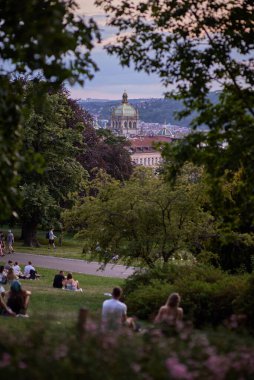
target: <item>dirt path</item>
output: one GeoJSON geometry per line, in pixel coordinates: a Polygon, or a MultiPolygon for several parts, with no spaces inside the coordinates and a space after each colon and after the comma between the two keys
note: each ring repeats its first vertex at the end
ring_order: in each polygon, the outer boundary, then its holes
{"type": "Polygon", "coordinates": [[[37,267],[60,270],[85,274],[109,277],[122,278],[126,278],[134,272],[134,268],[130,267],[126,268],[125,266],[116,264],[108,264],[103,272],[99,269],[100,265],[96,262],[88,262],[84,260],[72,259],[61,258],[41,255],[22,253],[16,253],[14,254],[6,255],[4,258],[6,262],[9,260],[18,261],[21,266],[26,265],[28,261],[32,261],[33,265],[37,267]]]}

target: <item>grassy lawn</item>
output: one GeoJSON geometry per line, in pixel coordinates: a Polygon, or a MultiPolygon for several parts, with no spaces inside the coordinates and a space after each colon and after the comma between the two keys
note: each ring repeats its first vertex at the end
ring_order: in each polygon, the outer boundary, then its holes
{"type": "MultiPolygon", "coordinates": [[[[24,246],[22,241],[18,240],[21,234],[21,230],[18,228],[12,228],[12,232],[14,233],[15,240],[14,247],[15,251],[23,253],[30,253],[34,254],[56,256],[65,258],[82,259],[86,258],[86,256],[83,252],[83,245],[81,240],[76,239],[70,234],[64,234],[62,240],[62,246],[59,245],[59,238],[56,239],[56,243],[57,249],[53,250],[52,248],[48,249],[48,241],[45,236],[47,231],[41,231],[39,230],[37,234],[38,240],[41,246],[39,247],[30,247],[24,246]]],[[[6,236],[8,231],[9,227],[5,227],[1,229],[6,236]]],[[[60,235],[56,232],[56,236],[60,235]]]]}
{"type": "MultiPolygon", "coordinates": [[[[83,292],[73,292],[60,289],[55,289],[52,287],[53,277],[57,272],[53,270],[38,268],[38,272],[41,274],[41,278],[36,280],[20,280],[24,289],[32,291],[28,312],[30,319],[20,318],[1,318],[1,324],[11,327],[14,325],[18,326],[29,323],[31,320],[48,320],[55,324],[65,326],[69,326],[77,321],[78,312],[81,307],[85,307],[89,309],[89,314],[92,319],[99,320],[101,311],[102,302],[109,297],[104,295],[105,292],[111,292],[113,287],[122,284],[123,280],[119,279],[79,274],[73,274],[75,279],[78,279],[83,292]]],[[[8,290],[9,286],[4,284],[5,290],[8,290]]]]}
{"type": "MultiPolygon", "coordinates": [[[[37,237],[41,247],[30,247],[24,246],[22,241],[18,240],[21,234],[20,228],[11,228],[15,238],[14,248],[16,252],[24,253],[28,253],[48,256],[48,255],[56,257],[75,259],[80,259],[94,261],[99,261],[95,254],[92,258],[89,254],[83,253],[83,245],[82,240],[74,238],[74,236],[70,234],[64,234],[62,240],[62,246],[59,245],[59,239],[57,238],[55,242],[57,247],[55,251],[51,246],[48,250],[48,241],[45,236],[47,231],[38,230],[37,237]]],[[[7,234],[9,227],[1,227],[0,231],[3,231],[6,236],[7,234]]],[[[139,266],[140,264],[139,260],[133,260],[132,265],[135,266],[139,266]]],[[[124,264],[123,260],[119,259],[117,263],[120,264],[124,264]]],[[[55,231],[55,233],[58,238],[59,234],[55,231]]]]}

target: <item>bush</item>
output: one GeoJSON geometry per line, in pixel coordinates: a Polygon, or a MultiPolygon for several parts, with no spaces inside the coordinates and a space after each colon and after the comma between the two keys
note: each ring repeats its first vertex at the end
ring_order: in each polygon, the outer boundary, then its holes
{"type": "Polygon", "coordinates": [[[240,293],[238,297],[235,301],[235,307],[236,313],[241,314],[243,314],[247,316],[246,324],[248,328],[254,331],[254,275],[252,274],[248,279],[245,289],[240,293]]]}
{"type": "Polygon", "coordinates": [[[174,265],[169,265],[168,268],[164,267],[160,274],[159,269],[135,274],[127,280],[124,286],[124,292],[127,296],[126,299],[130,312],[143,319],[152,319],[161,305],[165,304],[169,294],[172,292],[177,292],[181,295],[185,318],[192,321],[196,327],[200,327],[211,324],[215,326],[221,323],[232,314],[236,312],[236,301],[245,290],[248,276],[232,276],[212,267],[201,265],[194,266],[174,265]]]}
{"type": "MultiPolygon", "coordinates": [[[[46,324],[42,321],[35,323],[31,319],[27,324],[22,326],[20,333],[13,334],[13,329],[7,330],[3,328],[4,318],[0,327],[1,340],[0,349],[0,365],[5,379],[36,380],[68,378],[70,380],[80,379],[93,380],[110,380],[114,379],[123,380],[142,380],[146,379],[163,380],[186,379],[190,380],[217,379],[221,380],[242,379],[253,379],[254,373],[254,351],[253,342],[246,337],[240,337],[231,332],[225,330],[217,332],[213,331],[210,338],[206,333],[182,329],[169,338],[165,336],[157,329],[153,329],[142,334],[137,334],[122,330],[107,333],[91,322],[87,324],[87,331],[82,340],[74,328],[70,329],[64,329],[59,326],[46,324]]],[[[16,330],[19,320],[12,319],[13,326],[16,330]]]]}

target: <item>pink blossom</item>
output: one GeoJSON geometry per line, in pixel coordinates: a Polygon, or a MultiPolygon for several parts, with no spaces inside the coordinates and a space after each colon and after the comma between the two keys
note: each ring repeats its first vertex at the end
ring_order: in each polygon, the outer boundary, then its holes
{"type": "Polygon", "coordinates": [[[3,353],[2,358],[0,362],[0,367],[3,368],[9,366],[11,363],[11,357],[9,353],[3,353]]]}
{"type": "Polygon", "coordinates": [[[173,379],[190,380],[194,379],[193,378],[192,375],[188,370],[187,366],[179,362],[178,358],[173,358],[173,357],[167,359],[165,365],[166,363],[166,367],[173,379]]]}
{"type": "Polygon", "coordinates": [[[62,344],[61,345],[60,344],[56,350],[55,349],[54,358],[57,360],[59,360],[67,356],[68,352],[68,347],[66,345],[62,344]]]}
{"type": "Polygon", "coordinates": [[[137,363],[132,363],[131,366],[132,370],[136,373],[139,373],[141,370],[141,366],[137,363]]]}
{"type": "Polygon", "coordinates": [[[27,368],[27,364],[25,362],[21,361],[18,363],[18,367],[21,369],[26,369],[27,368]]]}
{"type": "Polygon", "coordinates": [[[218,355],[213,355],[208,358],[205,363],[206,367],[211,371],[214,376],[218,380],[224,379],[226,374],[230,367],[230,362],[227,357],[218,355]]]}

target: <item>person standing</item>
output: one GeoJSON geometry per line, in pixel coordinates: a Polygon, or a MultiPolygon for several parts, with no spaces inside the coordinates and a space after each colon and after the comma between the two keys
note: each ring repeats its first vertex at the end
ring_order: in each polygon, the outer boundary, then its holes
{"type": "Polygon", "coordinates": [[[14,247],[13,249],[14,240],[14,236],[11,230],[9,230],[7,236],[7,240],[8,252],[9,254],[14,253],[14,247]]]}
{"type": "Polygon", "coordinates": [[[51,228],[48,233],[48,240],[49,244],[48,249],[50,249],[51,245],[55,250],[56,248],[55,243],[55,239],[57,238],[54,234],[54,230],[55,229],[51,228]]]}

